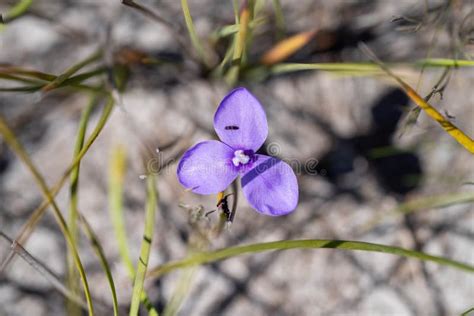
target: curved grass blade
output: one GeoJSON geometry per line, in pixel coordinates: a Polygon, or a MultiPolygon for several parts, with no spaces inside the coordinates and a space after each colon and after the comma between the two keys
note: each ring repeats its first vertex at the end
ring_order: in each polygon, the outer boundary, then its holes
{"type": "Polygon", "coordinates": [[[241,255],[259,253],[268,251],[298,249],[319,249],[326,248],[348,250],[355,250],[384,253],[433,262],[438,264],[455,268],[464,271],[474,273],[474,266],[442,257],[430,255],[422,252],[391,246],[365,242],[340,240],[284,240],[280,241],[260,243],[226,248],[216,251],[197,253],[181,260],[167,263],[154,268],[148,273],[148,277],[158,277],[178,269],[209,263],[241,255]]]}
{"type": "MultiPolygon", "coordinates": [[[[77,208],[78,200],[79,175],[80,167],[80,163],[78,163],[72,171],[70,177],[70,186],[69,190],[70,196],[70,200],[68,224],[70,228],[72,238],[74,243],[77,243],[77,224],[78,212],[77,208]]],[[[83,146],[88,123],[92,110],[96,105],[98,101],[98,97],[95,93],[91,98],[91,99],[87,107],[83,111],[80,120],[74,151],[74,157],[79,153],[83,146]]],[[[78,283],[77,285],[78,276],[76,271],[71,253],[68,253],[67,259],[68,265],[68,282],[70,290],[74,293],[78,293],[78,283]]],[[[77,309],[77,305],[70,302],[67,305],[68,315],[80,315],[80,309],[77,309]]]]}
{"type": "Polygon", "coordinates": [[[138,315],[139,307],[142,296],[146,272],[147,270],[149,257],[154,229],[155,212],[157,203],[157,194],[155,186],[155,178],[153,174],[149,174],[147,177],[147,200],[146,207],[145,228],[136,272],[132,295],[130,311],[129,315],[134,316],[138,315]]]}
{"type": "Polygon", "coordinates": [[[236,22],[239,26],[239,30],[234,36],[233,46],[232,65],[228,71],[226,75],[226,81],[230,86],[234,86],[237,81],[239,77],[239,73],[245,51],[245,49],[249,24],[252,22],[251,15],[251,10],[250,6],[249,1],[246,1],[242,7],[239,14],[238,14],[236,2],[234,2],[234,9],[236,12],[236,22]]]}
{"type": "Polygon", "coordinates": [[[274,10],[275,15],[275,19],[277,34],[277,38],[282,40],[285,35],[285,20],[280,0],[273,0],[272,2],[274,10]]]}
{"type": "Polygon", "coordinates": [[[79,218],[82,224],[85,233],[91,242],[94,250],[100,261],[102,268],[103,268],[107,278],[111,292],[112,296],[113,309],[114,311],[114,316],[118,316],[119,315],[117,295],[115,286],[109,263],[108,262],[104,253],[103,249],[97,236],[90,225],[87,221],[85,217],[80,214],[79,218]]]}
{"type": "MultiPolygon", "coordinates": [[[[126,231],[124,222],[123,209],[123,186],[126,170],[126,152],[123,147],[119,146],[113,152],[110,164],[109,179],[109,205],[110,215],[112,222],[119,249],[120,256],[128,272],[129,278],[133,281],[135,278],[136,272],[132,261],[130,257],[126,231]]],[[[145,291],[142,292],[141,301],[142,305],[145,306],[150,316],[158,316],[158,313],[149,299],[145,291]]]]}
{"type": "Polygon", "coordinates": [[[7,65],[2,64],[1,66],[0,64],[0,73],[7,74],[17,75],[35,79],[37,79],[45,81],[50,81],[55,80],[56,76],[51,74],[38,71],[15,66],[7,65]]]}
{"type": "Polygon", "coordinates": [[[207,57],[204,49],[201,43],[201,41],[197,35],[192,18],[187,0],[181,0],[181,5],[184,16],[187,29],[193,45],[199,56],[207,67],[210,69],[211,65],[207,57]]]}
{"type": "Polygon", "coordinates": [[[462,313],[461,316],[472,316],[472,313],[474,313],[474,307],[472,307],[462,313]]]}
{"type": "Polygon", "coordinates": [[[129,275],[133,280],[135,273],[135,269],[129,253],[129,249],[123,214],[123,186],[126,170],[126,154],[125,150],[121,145],[113,150],[113,152],[110,163],[109,176],[109,207],[110,215],[114,229],[115,235],[117,242],[120,256],[127,269],[129,275]]]}
{"type": "MultiPolygon", "coordinates": [[[[63,174],[59,181],[54,185],[51,191],[51,195],[54,197],[58,193],[69,177],[70,173],[81,160],[99,135],[109,118],[114,106],[114,101],[113,97],[109,95],[107,102],[102,112],[102,114],[96,126],[78,155],[73,160],[73,161],[69,167],[63,174]]],[[[46,209],[50,203],[50,199],[45,199],[29,218],[27,222],[22,226],[21,230],[16,239],[19,243],[25,243],[25,242],[33,231],[39,221],[42,217],[46,209]]],[[[10,252],[0,267],[0,274],[8,265],[13,257],[13,252],[10,252]]]]}
{"type": "MultiPolygon", "coordinates": [[[[10,9],[4,16],[2,16],[3,23],[8,23],[21,16],[26,13],[28,9],[29,9],[33,2],[33,0],[20,0],[17,4],[10,9]]],[[[1,30],[1,25],[0,27],[0,32],[1,30]]]]}
{"type": "MultiPolygon", "coordinates": [[[[432,89],[424,99],[428,103],[432,97],[438,92],[442,96],[442,92],[448,84],[452,67],[447,66],[432,89]]],[[[399,129],[398,137],[401,137],[413,127],[416,123],[421,112],[421,107],[413,107],[410,111],[406,116],[402,125],[399,129]]],[[[422,75],[420,75],[417,86],[417,91],[420,83],[421,85],[422,75]]],[[[422,66],[421,74],[424,72],[425,66],[422,66]]]]}
{"type": "Polygon", "coordinates": [[[92,55],[83,60],[67,69],[65,72],[59,75],[52,81],[46,85],[42,88],[42,92],[47,92],[56,88],[60,86],[63,82],[69,78],[82,68],[98,60],[102,57],[102,50],[100,49],[95,51],[92,55]]]}
{"type": "Polygon", "coordinates": [[[408,214],[424,210],[439,208],[449,207],[449,206],[474,202],[474,192],[462,192],[460,193],[453,193],[413,199],[401,204],[389,214],[378,214],[366,224],[363,227],[360,231],[360,233],[365,233],[372,229],[376,225],[389,216],[398,216],[404,214],[408,214]]]}
{"type": "Polygon", "coordinates": [[[397,208],[398,212],[406,214],[414,212],[422,209],[447,207],[453,205],[468,203],[474,202],[474,192],[463,192],[459,193],[454,193],[434,196],[421,198],[406,202],[402,204],[397,208]]]}
{"type": "Polygon", "coordinates": [[[4,73],[1,73],[1,69],[0,71],[0,79],[8,80],[13,81],[17,81],[34,85],[39,85],[43,82],[38,80],[32,79],[24,78],[16,75],[4,73]]]}
{"type": "Polygon", "coordinates": [[[41,261],[37,259],[32,255],[17,242],[13,240],[1,231],[0,232],[0,236],[4,239],[11,245],[11,249],[21,258],[48,281],[56,290],[69,300],[73,302],[82,308],[87,309],[87,303],[80,297],[75,293],[69,290],[55,274],[45,265],[41,261]]]}
{"type": "Polygon", "coordinates": [[[6,142],[10,147],[18,156],[30,171],[41,190],[45,199],[51,204],[57,221],[71,251],[77,268],[79,272],[81,279],[88,306],[89,315],[94,315],[94,309],[85,271],[78,253],[76,245],[73,240],[69,229],[64,218],[61,213],[44,179],[34,165],[31,159],[6,123],[5,119],[0,114],[0,134],[2,134],[6,142]]]}
{"type": "Polygon", "coordinates": [[[435,121],[452,137],[467,150],[473,154],[474,154],[474,141],[461,130],[446,118],[435,108],[426,101],[412,88],[398,76],[396,75],[381,61],[377,57],[366,45],[361,44],[359,48],[384,71],[387,75],[395,80],[405,92],[410,99],[428,115],[431,119],[435,121]]]}

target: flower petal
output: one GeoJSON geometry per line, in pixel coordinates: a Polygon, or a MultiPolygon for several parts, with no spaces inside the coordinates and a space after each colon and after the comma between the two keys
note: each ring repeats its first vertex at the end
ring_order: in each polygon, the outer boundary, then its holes
{"type": "Polygon", "coordinates": [[[266,215],[276,216],[288,214],[296,208],[298,201],[298,183],[294,172],[288,164],[276,158],[263,155],[256,155],[257,159],[250,170],[243,175],[241,182],[244,194],[251,205],[259,212],[266,215]]]}
{"type": "Polygon", "coordinates": [[[268,134],[268,126],[265,112],[257,99],[245,88],[237,88],[230,92],[221,102],[214,116],[214,128],[221,141],[236,149],[250,149],[256,151],[262,146],[268,134]]]}
{"type": "Polygon", "coordinates": [[[181,184],[195,193],[202,194],[215,194],[226,189],[238,175],[238,171],[232,166],[233,149],[221,142],[212,140],[199,143],[189,149],[185,152],[178,165],[177,172],[178,179],[181,184]]]}

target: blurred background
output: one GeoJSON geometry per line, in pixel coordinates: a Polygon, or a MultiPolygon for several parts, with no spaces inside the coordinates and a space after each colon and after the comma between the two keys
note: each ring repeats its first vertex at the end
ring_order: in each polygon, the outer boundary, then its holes
{"type": "MultiPolygon", "coordinates": [[[[345,63],[369,61],[357,46],[360,41],[366,43],[382,61],[392,64],[408,83],[469,136],[474,137],[474,72],[471,68],[421,67],[415,63],[424,58],[472,59],[474,55],[474,2],[469,0],[333,1],[302,0],[261,1],[251,25],[251,34],[237,78],[230,76],[231,61],[220,67],[236,31],[223,28],[235,23],[232,1],[189,0],[189,7],[205,58],[195,48],[189,36],[179,1],[139,0],[139,7],[116,0],[35,0],[23,14],[9,20],[5,13],[20,1],[1,0],[0,8],[5,24],[0,26],[0,71],[14,67],[58,75],[83,60],[94,57],[79,73],[95,72],[82,83],[88,87],[70,85],[51,90],[17,89],[30,83],[0,78],[0,112],[52,188],[71,163],[80,117],[96,87],[112,90],[117,105],[99,137],[82,160],[78,193],[78,207],[96,233],[108,259],[117,288],[118,302],[126,315],[133,285],[121,260],[110,216],[109,187],[111,160],[119,147],[126,155],[123,206],[131,259],[138,259],[144,226],[147,172],[157,172],[158,209],[150,259],[150,267],[183,257],[199,243],[199,234],[218,220],[218,212],[195,219],[200,204],[206,212],[215,209],[216,196],[199,196],[185,191],[176,180],[176,163],[183,152],[198,141],[215,138],[212,120],[217,105],[233,86],[245,86],[262,102],[268,116],[269,136],[261,151],[290,161],[297,174],[300,191],[299,207],[289,217],[265,217],[252,210],[243,197],[238,199],[237,215],[230,228],[208,242],[208,249],[283,239],[338,239],[366,241],[399,246],[474,264],[473,156],[423,113],[416,117],[413,104],[388,76],[356,70],[332,72],[310,70],[278,73],[270,67],[278,62],[307,63],[345,63]],[[308,31],[307,41],[297,51],[275,63],[262,57],[281,40],[308,31]]],[[[240,257],[206,265],[192,271],[176,272],[144,283],[151,303],[161,312],[170,302],[177,284],[184,284],[188,293],[179,310],[178,315],[458,315],[474,304],[474,275],[446,267],[385,254],[324,249],[272,252],[240,257]]],[[[0,315],[68,315],[64,297],[26,261],[15,258],[0,277],[0,315]]],[[[32,175],[0,137],[0,230],[13,239],[43,199],[32,175]]],[[[66,243],[49,208],[23,247],[66,283],[66,243]]],[[[111,299],[106,277],[86,238],[82,238],[78,245],[94,298],[106,307],[97,314],[111,315],[111,299]]],[[[55,200],[65,216],[70,202],[69,188],[66,184],[55,200]]],[[[92,111],[87,135],[100,120],[103,99],[92,111]]],[[[3,262],[10,249],[10,241],[0,239],[0,258],[3,262]]]]}

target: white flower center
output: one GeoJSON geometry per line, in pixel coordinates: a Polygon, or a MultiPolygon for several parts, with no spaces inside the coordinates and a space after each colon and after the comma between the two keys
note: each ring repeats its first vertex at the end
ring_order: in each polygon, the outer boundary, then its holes
{"type": "Polygon", "coordinates": [[[251,158],[247,155],[243,153],[245,152],[242,150],[237,150],[234,152],[234,156],[232,159],[234,166],[238,167],[240,163],[241,164],[244,165],[248,163],[250,159],[251,158]]]}

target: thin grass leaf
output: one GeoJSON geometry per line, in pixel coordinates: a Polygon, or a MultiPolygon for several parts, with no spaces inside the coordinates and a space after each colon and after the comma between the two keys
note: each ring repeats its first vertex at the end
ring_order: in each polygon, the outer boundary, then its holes
{"type": "Polygon", "coordinates": [[[442,67],[474,67],[474,61],[472,60],[460,60],[456,59],[438,58],[428,58],[426,59],[421,59],[415,63],[419,66],[442,67]]]}
{"type": "MultiPolygon", "coordinates": [[[[33,2],[33,0],[20,0],[17,4],[12,7],[6,14],[2,16],[3,22],[4,23],[8,23],[21,16],[26,13],[28,9],[29,9],[33,2]]],[[[1,27],[0,30],[1,32],[1,27]]]]}
{"type": "Polygon", "coordinates": [[[224,67],[229,63],[232,58],[235,45],[235,40],[233,40],[229,46],[224,57],[219,65],[216,67],[215,68],[213,72],[213,76],[219,78],[221,77],[224,71],[224,67]]]}
{"type": "Polygon", "coordinates": [[[176,283],[176,286],[172,295],[163,313],[163,316],[172,316],[177,315],[180,308],[189,292],[194,278],[196,273],[196,267],[191,267],[193,268],[188,268],[183,271],[180,277],[176,283]]]}
{"type": "Polygon", "coordinates": [[[65,80],[69,78],[81,69],[86,66],[98,60],[102,57],[102,51],[103,50],[99,49],[90,56],[74,65],[69,68],[63,73],[59,75],[52,81],[46,85],[42,88],[42,92],[47,92],[56,88],[60,86],[65,80]]]}
{"type": "MultiPolygon", "coordinates": [[[[415,125],[421,112],[421,108],[416,106],[410,110],[403,123],[399,130],[399,137],[403,136],[407,132],[415,125]]],[[[431,92],[424,98],[427,103],[436,93],[442,94],[442,92],[446,86],[449,80],[449,75],[452,67],[446,67],[442,74],[434,86],[431,92]]],[[[422,73],[426,67],[422,66],[422,73]]],[[[421,83],[421,76],[419,81],[421,83]]],[[[417,89],[418,91],[418,86],[417,89]]]]}
{"type": "Polygon", "coordinates": [[[274,74],[278,74],[290,72],[310,70],[333,71],[363,72],[374,73],[380,72],[379,67],[372,63],[314,63],[310,64],[300,63],[282,63],[272,67],[270,71],[274,74]]]}
{"type": "Polygon", "coordinates": [[[41,190],[45,199],[51,204],[57,221],[71,251],[77,268],[79,272],[81,279],[88,306],[89,315],[94,315],[94,309],[85,271],[78,253],[76,245],[73,240],[67,224],[58,207],[44,179],[34,165],[31,159],[23,147],[18,141],[16,137],[6,123],[5,119],[0,114],[0,132],[9,146],[18,156],[23,163],[27,166],[41,190]]]}
{"type": "Polygon", "coordinates": [[[472,316],[474,312],[474,307],[472,307],[462,313],[461,316],[472,316]]]}
{"type": "Polygon", "coordinates": [[[401,204],[396,208],[387,214],[378,214],[366,224],[363,227],[360,231],[361,235],[369,231],[379,223],[388,218],[391,218],[424,210],[430,210],[448,207],[454,205],[470,203],[474,203],[474,192],[462,192],[458,193],[451,193],[419,198],[410,200],[401,204]]]}
{"type": "MultiPolygon", "coordinates": [[[[219,39],[227,37],[231,35],[235,35],[239,30],[240,26],[240,24],[233,24],[231,25],[227,25],[215,31],[210,37],[214,40],[212,41],[217,41],[219,39]]],[[[268,20],[264,17],[260,17],[260,18],[252,20],[249,24],[249,28],[255,28],[264,24],[268,20]]]]}
{"type": "Polygon", "coordinates": [[[0,72],[0,79],[8,80],[13,81],[17,81],[30,84],[37,85],[43,84],[42,83],[42,82],[38,80],[25,78],[19,76],[0,72]]]}
{"type": "Polygon", "coordinates": [[[83,229],[88,238],[91,242],[91,244],[95,252],[99,259],[101,265],[106,275],[108,281],[112,296],[112,301],[114,313],[114,316],[118,316],[119,314],[118,303],[115,285],[113,279],[110,267],[105,255],[103,249],[97,236],[90,225],[87,221],[85,217],[81,215],[79,218],[82,224],[83,229]]]}
{"type": "Polygon", "coordinates": [[[418,211],[423,209],[442,208],[454,205],[461,204],[470,203],[474,202],[474,192],[463,192],[459,193],[444,194],[416,199],[400,204],[396,211],[406,214],[418,211]]]}
{"type": "Polygon", "coordinates": [[[0,86],[0,92],[15,92],[32,93],[37,91],[43,86],[41,85],[34,85],[32,86],[23,86],[19,87],[1,88],[0,86]]]}
{"type": "MultiPolygon", "coordinates": [[[[67,170],[63,174],[59,181],[54,185],[51,191],[52,197],[56,196],[69,177],[70,173],[81,160],[99,135],[109,118],[114,106],[114,102],[113,97],[109,96],[100,118],[96,126],[78,155],[74,157],[73,161],[67,170]]],[[[25,243],[28,238],[31,234],[39,221],[43,216],[46,209],[50,203],[50,199],[45,199],[37,209],[32,214],[27,221],[22,227],[16,239],[19,243],[25,243]]],[[[11,250],[0,267],[0,273],[7,267],[13,257],[14,254],[11,250]]]]}
{"type": "Polygon", "coordinates": [[[140,253],[139,259],[137,263],[137,267],[133,289],[129,316],[134,316],[138,315],[139,307],[142,296],[146,272],[147,270],[149,257],[154,229],[155,212],[157,203],[157,194],[155,186],[155,178],[153,174],[149,174],[147,177],[147,200],[146,207],[145,228],[140,253]]]}
{"type": "Polygon", "coordinates": [[[446,118],[435,108],[427,102],[412,88],[398,76],[391,71],[383,62],[379,60],[373,52],[365,45],[360,45],[360,47],[374,62],[380,66],[380,67],[387,75],[395,80],[405,92],[409,98],[423,110],[430,118],[436,122],[452,137],[467,150],[474,155],[474,141],[461,130],[446,118]]]}
{"type": "MultiPolygon", "coordinates": [[[[100,88],[90,86],[82,84],[83,81],[101,74],[105,73],[107,67],[100,67],[91,71],[76,75],[77,76],[68,76],[68,74],[57,76],[51,74],[35,71],[13,66],[0,66],[0,78],[10,80],[18,81],[31,84],[32,85],[18,87],[0,88],[0,91],[7,92],[35,92],[41,90],[44,92],[55,88],[68,87],[72,87],[76,89],[95,92],[99,92],[100,88]],[[45,83],[42,81],[48,81],[45,83]]],[[[75,67],[77,68],[82,65],[76,65],[75,67]]],[[[76,70],[72,68],[68,71],[76,70]]]]}
{"type": "Polygon", "coordinates": [[[268,66],[278,63],[286,59],[295,53],[309,43],[313,38],[316,32],[314,31],[305,31],[307,32],[302,32],[287,38],[279,42],[266,52],[264,54],[261,59],[261,63],[268,66]]]}
{"type": "MultiPolygon", "coordinates": [[[[77,224],[78,212],[77,208],[78,200],[79,174],[80,168],[79,162],[76,167],[72,171],[70,177],[70,186],[69,190],[70,196],[68,225],[69,225],[73,242],[77,244],[77,224]]],[[[92,110],[96,105],[98,101],[98,96],[94,94],[91,99],[87,107],[83,110],[79,124],[74,151],[74,157],[79,153],[83,146],[88,123],[92,110]]],[[[77,285],[78,276],[74,265],[74,261],[71,253],[68,253],[67,259],[68,265],[68,282],[71,292],[78,293],[78,283],[77,285]]],[[[68,314],[71,315],[80,315],[81,310],[77,308],[76,304],[70,304],[74,302],[68,302],[67,306],[68,314]]]]}
{"type": "Polygon", "coordinates": [[[159,277],[175,270],[193,266],[205,264],[246,254],[254,254],[268,251],[298,249],[319,249],[326,248],[346,250],[356,250],[391,254],[404,257],[415,258],[423,261],[427,261],[469,272],[474,273],[474,266],[461,262],[438,256],[431,255],[421,252],[398,247],[365,242],[340,240],[283,240],[273,242],[259,243],[241,246],[231,247],[209,252],[202,252],[191,255],[181,260],[167,263],[154,268],[148,273],[148,277],[159,277]]]}
{"type": "Polygon", "coordinates": [[[88,79],[105,73],[107,69],[106,67],[98,67],[98,68],[91,71],[82,73],[75,76],[68,78],[59,84],[56,88],[71,86],[77,86],[84,81],[88,79]]]}
{"type": "Polygon", "coordinates": [[[233,56],[232,61],[232,65],[228,72],[226,76],[226,80],[229,85],[234,86],[238,79],[240,67],[242,63],[242,58],[244,54],[245,50],[245,46],[247,38],[247,34],[248,26],[251,21],[251,12],[247,1],[242,8],[238,20],[239,26],[239,30],[234,39],[233,56]]]}
{"type": "Polygon", "coordinates": [[[123,211],[123,186],[126,170],[126,152],[124,147],[120,146],[114,149],[109,166],[110,166],[109,173],[109,189],[108,194],[110,215],[114,229],[120,256],[128,272],[129,276],[133,279],[135,274],[135,269],[129,253],[129,247],[127,237],[127,233],[125,227],[123,211]]]}
{"type": "Polygon", "coordinates": [[[197,35],[192,18],[188,4],[187,0],[181,0],[181,5],[184,16],[187,29],[193,45],[196,51],[201,59],[208,68],[212,67],[211,66],[204,49],[201,43],[201,41],[197,35]]]}
{"type": "Polygon", "coordinates": [[[276,24],[277,38],[282,40],[285,35],[286,31],[285,20],[281,4],[279,0],[273,0],[272,2],[275,14],[275,22],[276,24]]]}
{"type": "Polygon", "coordinates": [[[237,25],[240,23],[239,18],[240,20],[239,11],[239,0],[232,0],[233,9],[234,13],[234,18],[236,26],[237,25]]]}
{"type": "MultiPolygon", "coordinates": [[[[129,248],[124,220],[123,209],[123,187],[126,171],[126,152],[124,147],[118,146],[113,151],[110,162],[109,177],[109,192],[108,196],[109,200],[109,207],[110,215],[114,229],[115,236],[117,241],[120,257],[126,268],[130,279],[133,282],[136,272],[129,253],[129,248]]],[[[158,313],[152,304],[145,291],[142,291],[141,303],[147,310],[150,316],[158,316],[158,313]]]]}
{"type": "Polygon", "coordinates": [[[55,274],[44,264],[38,259],[37,259],[32,255],[25,249],[18,242],[13,240],[1,231],[0,232],[0,236],[4,239],[11,245],[11,249],[23,260],[41,275],[60,293],[69,300],[73,302],[82,308],[87,309],[87,303],[79,296],[75,293],[71,292],[55,274]]]}
{"type": "Polygon", "coordinates": [[[0,73],[7,74],[22,76],[30,78],[37,79],[45,81],[50,81],[55,80],[56,76],[51,74],[38,71],[15,66],[7,65],[0,65],[0,73]]]}

